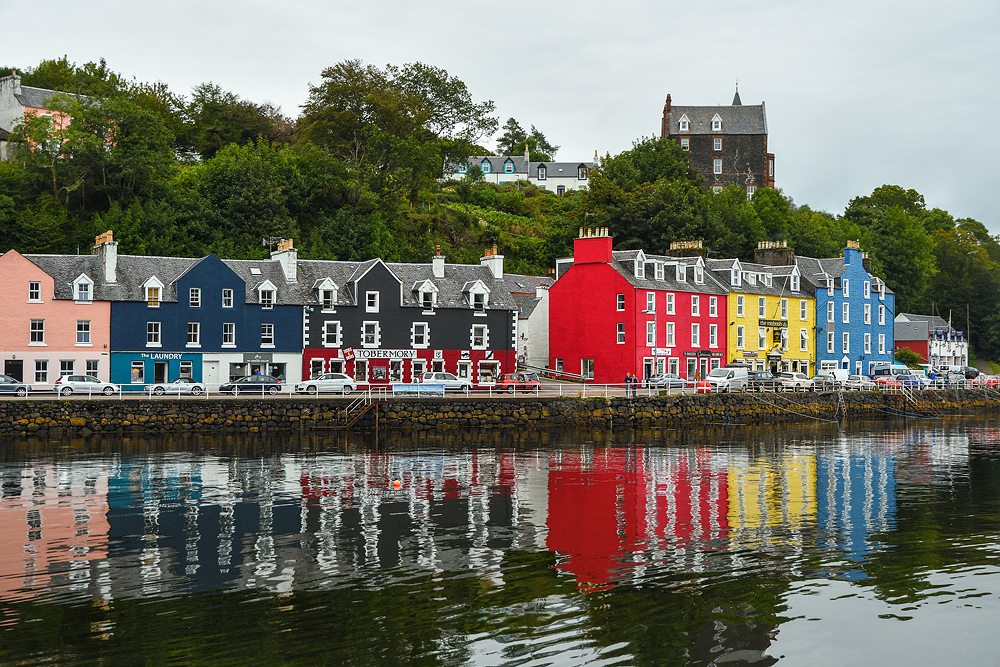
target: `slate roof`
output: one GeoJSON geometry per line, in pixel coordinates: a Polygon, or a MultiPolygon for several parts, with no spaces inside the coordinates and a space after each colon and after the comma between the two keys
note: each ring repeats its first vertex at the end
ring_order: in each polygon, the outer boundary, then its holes
{"type": "Polygon", "coordinates": [[[744,262],[740,262],[742,273],[768,274],[772,275],[772,283],[770,288],[757,277],[754,284],[750,284],[746,278],[742,278],[740,287],[730,287],[731,270],[736,260],[710,260],[717,268],[710,269],[719,282],[733,292],[790,298],[814,298],[816,288],[800,278],[798,292],[791,291],[790,287],[792,266],[778,267],[767,265],[744,262]]]}
{"type": "MultiPolygon", "coordinates": [[[[826,289],[826,274],[835,279],[835,287],[840,288],[840,280],[847,268],[843,257],[819,259],[795,255],[796,264],[804,281],[808,281],[817,289],[826,289]]],[[[878,276],[871,275],[874,290],[885,281],[878,276]]],[[[886,284],[885,294],[895,294],[886,284]]]]}
{"type": "Polygon", "coordinates": [[[911,322],[901,321],[894,321],[894,339],[897,341],[928,341],[928,325],[926,321],[911,322]]]}
{"type": "Polygon", "coordinates": [[[504,274],[504,281],[511,294],[529,294],[534,296],[539,285],[544,285],[549,287],[554,283],[554,279],[544,276],[532,276],[517,274],[504,274]]]}
{"type": "Polygon", "coordinates": [[[516,294],[511,297],[517,305],[519,312],[519,319],[528,319],[531,315],[541,300],[533,294],[516,294]]]}
{"type": "Polygon", "coordinates": [[[677,135],[767,135],[767,129],[765,107],[763,101],[760,105],[712,106],[671,106],[668,120],[669,124],[668,134],[672,136],[677,135]],[[713,131],[711,121],[717,113],[722,121],[722,131],[713,131]],[[679,131],[679,121],[685,114],[690,122],[689,130],[683,132],[679,131]]]}
{"type": "Polygon", "coordinates": [[[578,167],[584,167],[589,170],[595,166],[592,162],[530,162],[530,168],[529,177],[537,179],[539,166],[545,166],[546,170],[546,180],[550,178],[579,178],[578,167]]]}
{"type": "Polygon", "coordinates": [[[896,317],[896,322],[924,323],[928,329],[943,329],[947,330],[949,326],[948,322],[938,315],[926,315],[907,313],[899,313],[896,317]],[[903,318],[901,321],[899,318],[903,318]]]}
{"type": "MultiPolygon", "coordinates": [[[[56,299],[73,299],[72,283],[83,272],[94,281],[93,298],[97,300],[122,301],[146,301],[143,285],[154,274],[164,287],[160,300],[164,302],[177,302],[176,280],[204,259],[121,255],[117,257],[116,285],[106,284],[99,257],[95,255],[26,255],[25,257],[54,278],[56,299]]],[[[270,259],[254,260],[221,260],[246,283],[245,303],[259,303],[258,287],[268,280],[275,286],[275,305],[305,305],[319,302],[313,287],[328,277],[337,285],[337,305],[356,305],[351,284],[381,260],[358,262],[315,260],[298,260],[296,270],[297,283],[287,283],[280,262],[270,259]]],[[[385,264],[402,282],[403,306],[421,307],[418,294],[413,292],[413,285],[430,279],[438,289],[437,307],[471,308],[471,304],[463,288],[480,280],[490,291],[487,308],[515,310],[517,305],[503,279],[494,279],[491,269],[482,265],[445,264],[445,278],[434,278],[432,264],[385,264]]]]}
{"type": "MultiPolygon", "coordinates": [[[[678,262],[685,266],[686,282],[677,282],[675,272],[670,270],[664,270],[664,280],[656,280],[655,277],[642,279],[636,277],[633,273],[634,262],[640,250],[626,250],[624,251],[613,251],[611,266],[635,287],[641,289],[688,292],[719,295],[724,295],[729,292],[711,280],[706,279],[702,284],[695,284],[694,279],[694,266],[685,262],[678,262]]],[[[648,255],[643,253],[647,263],[654,262],[673,263],[685,258],[679,258],[657,255],[648,255]]]]}
{"type": "Polygon", "coordinates": [[[48,109],[51,98],[57,95],[67,95],[71,97],[83,100],[88,98],[68,93],[46,89],[21,85],[19,94],[15,93],[16,100],[23,106],[44,109],[48,109]]]}
{"type": "MultiPolygon", "coordinates": [[[[582,161],[576,162],[559,162],[555,161],[541,162],[529,162],[523,155],[517,156],[502,155],[504,156],[470,156],[466,161],[468,165],[480,165],[484,160],[488,160],[491,166],[491,173],[503,175],[505,163],[508,159],[513,163],[513,174],[527,174],[529,178],[536,179],[538,175],[538,167],[543,164],[546,168],[546,178],[578,178],[578,169],[581,165],[589,170],[594,167],[594,163],[582,161]]],[[[457,173],[457,163],[448,163],[446,173],[457,173]]]]}

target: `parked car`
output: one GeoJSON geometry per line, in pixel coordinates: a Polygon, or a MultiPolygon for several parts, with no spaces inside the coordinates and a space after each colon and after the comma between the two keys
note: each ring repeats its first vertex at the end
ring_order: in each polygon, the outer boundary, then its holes
{"type": "Polygon", "coordinates": [[[357,390],[357,385],[354,379],[347,375],[342,373],[326,373],[314,379],[304,381],[296,385],[294,389],[295,393],[306,393],[314,395],[320,393],[338,393],[347,395],[357,390]]]}
{"type": "Polygon", "coordinates": [[[220,386],[219,390],[223,393],[230,393],[235,396],[242,393],[263,395],[265,393],[273,395],[281,391],[281,385],[278,379],[269,375],[253,375],[243,377],[220,386]]]}
{"type": "Polygon", "coordinates": [[[845,384],[845,388],[852,390],[874,390],[876,387],[875,383],[868,376],[851,374],[848,378],[845,384]]]}
{"type": "Polygon", "coordinates": [[[32,391],[31,386],[10,376],[4,375],[0,375],[0,393],[6,394],[8,393],[24,397],[32,391]]]}
{"type": "Polygon", "coordinates": [[[974,379],[980,375],[980,371],[975,368],[966,366],[961,368],[959,372],[963,374],[968,381],[974,379]]]}
{"type": "Polygon", "coordinates": [[[540,382],[536,379],[530,379],[526,374],[520,373],[511,373],[507,374],[502,374],[497,377],[495,389],[502,391],[506,390],[512,393],[516,391],[537,391],[540,386],[540,382]]]}
{"type": "Polygon", "coordinates": [[[838,382],[833,375],[820,374],[813,377],[813,385],[812,387],[813,391],[833,391],[839,388],[843,383],[838,382]]]}
{"type": "Polygon", "coordinates": [[[708,389],[711,393],[739,391],[744,391],[749,382],[749,372],[747,367],[743,365],[728,365],[724,367],[712,369],[706,378],[709,385],[708,389]]]}
{"type": "Polygon", "coordinates": [[[68,396],[76,392],[90,395],[95,394],[102,394],[106,396],[110,396],[120,391],[118,385],[101,381],[97,378],[87,375],[68,375],[59,377],[56,381],[54,388],[57,394],[63,396],[68,396]]]}
{"type": "Polygon", "coordinates": [[[910,374],[899,374],[894,377],[901,386],[911,389],[919,389],[923,388],[923,384],[918,376],[910,374]]]}
{"type": "Polygon", "coordinates": [[[944,387],[964,387],[969,385],[970,381],[964,373],[960,372],[949,372],[944,378],[944,387]]]}
{"type": "Polygon", "coordinates": [[[473,387],[471,380],[459,378],[450,373],[444,372],[427,372],[422,375],[420,380],[422,383],[439,384],[443,384],[446,390],[471,390],[473,387]]]}
{"type": "Polygon", "coordinates": [[[166,394],[171,395],[179,395],[183,394],[200,395],[206,391],[206,387],[204,383],[196,382],[190,378],[182,377],[168,383],[159,383],[146,386],[146,391],[157,396],[166,394]]]}
{"type": "Polygon", "coordinates": [[[898,389],[903,386],[896,380],[896,376],[890,375],[879,375],[874,378],[874,383],[878,389],[898,389]]]}
{"type": "Polygon", "coordinates": [[[772,392],[782,390],[782,382],[769,371],[755,371],[749,373],[749,386],[751,390],[757,392],[768,391],[772,392]]]}
{"type": "Polygon", "coordinates": [[[673,389],[687,387],[688,382],[677,374],[671,373],[659,373],[649,377],[647,381],[647,386],[658,389],[662,388],[673,389]]]}
{"type": "Polygon", "coordinates": [[[813,387],[813,381],[804,374],[800,372],[782,372],[778,374],[778,378],[781,382],[784,390],[800,391],[811,390],[813,387]]]}

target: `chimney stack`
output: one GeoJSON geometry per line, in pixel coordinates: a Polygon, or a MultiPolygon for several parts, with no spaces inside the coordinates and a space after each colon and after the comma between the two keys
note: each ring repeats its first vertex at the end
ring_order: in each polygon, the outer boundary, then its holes
{"type": "Polygon", "coordinates": [[[445,257],[441,255],[440,249],[441,245],[436,245],[436,254],[433,258],[432,263],[432,269],[433,277],[438,278],[445,278],[445,257]]]}
{"type": "Polygon", "coordinates": [[[526,142],[524,153],[524,158],[526,163],[530,163],[530,152],[528,143],[526,142]]]}
{"type": "Polygon", "coordinates": [[[675,241],[670,244],[669,256],[676,257],[707,257],[707,251],[703,246],[703,240],[695,240],[693,241],[675,241]]]}
{"type": "Polygon", "coordinates": [[[661,123],[661,138],[665,138],[669,136],[669,117],[671,109],[671,97],[668,93],[663,110],[663,115],[661,123]]]}
{"type": "Polygon", "coordinates": [[[794,251],[788,247],[787,241],[784,240],[780,241],[760,241],[755,252],[755,263],[773,266],[791,266],[795,264],[794,255],[794,251]]]}
{"type": "Polygon", "coordinates": [[[493,275],[494,279],[502,279],[504,274],[503,263],[504,256],[497,253],[497,247],[494,243],[493,248],[484,250],[484,255],[481,259],[481,265],[488,267],[493,275]]]}
{"type": "Polygon", "coordinates": [[[283,239],[279,242],[277,251],[271,252],[270,256],[272,260],[277,260],[281,266],[287,283],[297,283],[297,251],[293,246],[293,239],[283,239]]]}
{"type": "Polygon", "coordinates": [[[113,240],[113,231],[109,230],[104,233],[99,235],[95,239],[95,244],[92,249],[92,254],[98,256],[103,270],[105,282],[108,284],[116,284],[117,252],[118,243],[113,240]]]}

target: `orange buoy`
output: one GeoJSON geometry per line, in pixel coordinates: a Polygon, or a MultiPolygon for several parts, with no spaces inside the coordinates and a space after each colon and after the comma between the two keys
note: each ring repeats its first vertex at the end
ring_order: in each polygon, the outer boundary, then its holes
{"type": "Polygon", "coordinates": [[[401,487],[401,481],[397,479],[393,481],[393,488],[397,490],[402,488],[401,487]]]}

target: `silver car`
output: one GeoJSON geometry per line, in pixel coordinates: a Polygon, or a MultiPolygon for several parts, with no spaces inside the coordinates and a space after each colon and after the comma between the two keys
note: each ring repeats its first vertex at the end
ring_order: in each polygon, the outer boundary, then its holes
{"type": "Polygon", "coordinates": [[[100,381],[99,379],[88,375],[68,375],[59,377],[56,381],[54,388],[58,395],[63,396],[67,396],[77,393],[90,395],[97,394],[102,394],[106,396],[110,396],[120,391],[118,386],[114,384],[100,381]]]}
{"type": "Polygon", "coordinates": [[[421,383],[444,385],[446,390],[471,390],[473,387],[471,380],[459,378],[450,373],[444,372],[426,372],[421,377],[421,383]]]}
{"type": "Polygon", "coordinates": [[[314,395],[320,393],[339,393],[347,395],[357,390],[356,382],[347,375],[342,373],[326,373],[314,379],[304,381],[296,385],[294,389],[295,393],[306,393],[314,395]]]}
{"type": "Polygon", "coordinates": [[[171,395],[200,395],[206,391],[206,387],[204,383],[196,382],[190,378],[182,377],[168,383],[157,383],[146,387],[147,392],[158,396],[166,394],[171,395]]]}
{"type": "Polygon", "coordinates": [[[777,377],[781,381],[783,389],[788,390],[796,391],[813,389],[814,384],[812,379],[800,372],[780,372],[777,377]]]}

